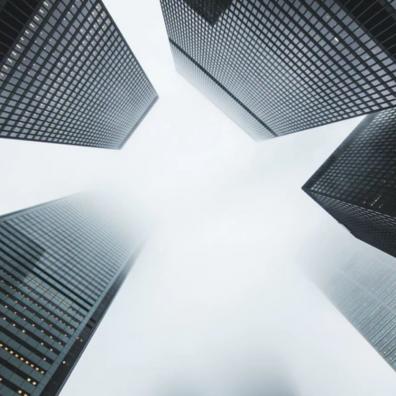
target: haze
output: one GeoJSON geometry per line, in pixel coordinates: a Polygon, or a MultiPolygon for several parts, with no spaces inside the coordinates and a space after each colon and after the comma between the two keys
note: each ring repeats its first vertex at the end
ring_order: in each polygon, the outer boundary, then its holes
{"type": "Polygon", "coordinates": [[[158,0],[105,0],[106,5],[158,92],[160,99],[121,152],[7,140],[0,140],[0,163],[3,174],[0,212],[6,213],[83,190],[98,188],[118,193],[150,228],[150,238],[137,262],[64,388],[62,395],[173,396],[392,396],[396,394],[396,379],[392,369],[302,274],[300,267],[320,261],[347,260],[351,255],[382,254],[354,238],[301,191],[301,186],[361,120],[355,119],[316,129],[258,143],[253,140],[175,72],[158,0]]]}

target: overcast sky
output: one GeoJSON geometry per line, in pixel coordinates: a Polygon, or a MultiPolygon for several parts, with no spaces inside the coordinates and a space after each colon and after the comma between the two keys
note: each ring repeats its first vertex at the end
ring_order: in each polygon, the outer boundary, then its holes
{"type": "Polygon", "coordinates": [[[5,213],[83,190],[98,187],[120,192],[152,226],[151,238],[62,392],[63,396],[89,395],[146,396],[284,396],[272,383],[288,383],[291,396],[395,396],[396,378],[393,371],[358,333],[300,273],[299,268],[308,262],[346,260],[353,254],[364,259],[367,252],[380,255],[373,249],[356,240],[301,191],[301,186],[361,120],[356,119],[259,143],[255,142],[175,72],[158,0],[106,0],[106,5],[159,93],[160,99],[121,152],[8,140],[0,140],[0,163],[3,174],[0,212],[5,213]]]}

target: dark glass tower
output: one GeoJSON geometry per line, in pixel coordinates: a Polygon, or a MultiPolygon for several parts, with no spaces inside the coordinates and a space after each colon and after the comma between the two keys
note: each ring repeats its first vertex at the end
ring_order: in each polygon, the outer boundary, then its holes
{"type": "Polygon", "coordinates": [[[0,0],[0,137],[116,149],[121,148],[157,98],[157,94],[101,0],[0,0]]]}
{"type": "Polygon", "coordinates": [[[117,225],[111,216],[93,207],[94,202],[83,196],[73,196],[1,217],[0,224],[0,396],[25,395],[57,395],[121,285],[132,265],[139,249],[137,238],[117,225]]]}
{"type": "Polygon", "coordinates": [[[338,262],[323,265],[319,262],[315,269],[310,271],[309,275],[318,288],[323,292],[330,301],[375,349],[395,371],[396,369],[396,268],[393,258],[389,257],[374,258],[366,256],[362,257],[356,257],[344,263],[338,262]]]}
{"type": "Polygon", "coordinates": [[[177,69],[208,96],[253,136],[259,138],[279,136],[396,106],[396,1],[372,0],[351,1],[345,0],[313,1],[297,0],[161,0],[162,9],[177,69]]]}
{"type": "Polygon", "coordinates": [[[303,187],[304,191],[308,194],[338,221],[350,230],[353,235],[369,244],[396,257],[396,112],[395,108],[366,116],[363,121],[339,147],[303,187]]]}

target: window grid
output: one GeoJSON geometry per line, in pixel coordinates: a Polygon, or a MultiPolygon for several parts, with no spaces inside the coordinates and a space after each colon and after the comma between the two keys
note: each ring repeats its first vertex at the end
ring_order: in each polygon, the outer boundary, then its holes
{"type": "Polygon", "coordinates": [[[96,312],[99,306],[103,306],[101,316],[110,302],[108,294],[112,288],[114,295],[127,273],[134,247],[130,237],[94,208],[89,207],[91,203],[85,196],[74,196],[15,213],[0,218],[0,394],[6,396],[18,394],[38,395],[59,389],[80,355],[68,354],[78,346],[81,354],[84,344],[88,341],[100,318],[96,312]]]}
{"type": "Polygon", "coordinates": [[[346,226],[355,236],[372,245],[396,257],[396,159],[395,155],[396,145],[395,129],[396,125],[396,109],[389,109],[367,116],[363,121],[310,179],[302,188],[325,209],[340,222],[346,226]]]}
{"type": "Polygon", "coordinates": [[[120,148],[158,96],[101,1],[97,0],[48,0],[42,2],[37,12],[23,30],[0,68],[0,137],[109,148],[120,148]]]}
{"type": "MultiPolygon", "coordinates": [[[[391,35],[396,26],[396,3],[392,1],[378,12],[379,2],[375,0],[377,12],[375,16],[380,20],[375,24],[344,0],[333,0],[322,2],[315,0],[281,0],[277,1],[243,0],[234,0],[225,5],[221,13],[208,17],[195,5],[195,1],[184,1],[160,0],[171,45],[184,54],[192,69],[198,64],[219,86],[224,88],[222,93],[218,92],[213,101],[222,103],[230,100],[221,97],[232,95],[262,123],[262,136],[268,136],[268,131],[275,135],[282,135],[389,108],[396,105],[395,57],[391,53],[396,38],[391,35]],[[379,23],[386,23],[389,40],[378,28],[379,23]]],[[[210,90],[195,72],[189,75],[203,91],[210,90]]],[[[252,118],[248,112],[238,111],[232,118],[252,118]]],[[[200,0],[200,8],[207,4],[206,12],[210,14],[210,1],[200,0]]],[[[176,64],[181,63],[181,57],[179,53],[175,57],[176,64]]],[[[239,124],[250,124],[242,120],[239,124]]],[[[260,132],[255,128],[254,135],[260,132]]]]}
{"type": "Polygon", "coordinates": [[[396,300],[394,291],[396,286],[396,273],[393,265],[382,258],[378,260],[370,257],[363,259],[359,257],[346,262],[331,263],[331,269],[319,264],[319,268],[311,275],[315,283],[336,307],[375,349],[392,368],[396,370],[396,300]]]}

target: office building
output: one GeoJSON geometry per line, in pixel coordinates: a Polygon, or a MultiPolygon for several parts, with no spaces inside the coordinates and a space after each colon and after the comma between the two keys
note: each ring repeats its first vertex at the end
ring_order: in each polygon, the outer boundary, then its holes
{"type": "Polygon", "coordinates": [[[116,149],[121,148],[156,100],[157,94],[101,0],[0,0],[0,137],[26,140],[116,149]]]}
{"type": "Polygon", "coordinates": [[[139,250],[139,240],[125,227],[119,227],[112,215],[100,210],[100,206],[86,196],[73,196],[0,217],[0,392],[1,396],[28,395],[57,395],[90,339],[130,269],[139,250]]]}
{"type": "Polygon", "coordinates": [[[345,226],[354,236],[375,247],[391,255],[396,256],[396,121],[396,109],[390,109],[366,117],[302,188],[320,205],[339,222],[345,226]]]}
{"type": "Polygon", "coordinates": [[[365,254],[356,256],[344,262],[339,261],[331,263],[318,262],[316,266],[308,271],[310,278],[329,300],[394,370],[396,369],[396,268],[394,259],[389,256],[385,257],[377,257],[365,254]]]}
{"type": "Polygon", "coordinates": [[[255,0],[160,0],[172,51],[177,69],[250,134],[256,138],[275,137],[386,109],[396,105],[396,1],[361,1],[331,0],[327,1],[255,0]]]}

